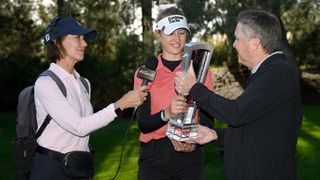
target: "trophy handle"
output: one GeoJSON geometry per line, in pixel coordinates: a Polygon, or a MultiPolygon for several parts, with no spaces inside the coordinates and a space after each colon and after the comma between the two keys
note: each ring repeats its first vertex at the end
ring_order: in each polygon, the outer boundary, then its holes
{"type": "Polygon", "coordinates": [[[195,42],[191,42],[184,45],[184,53],[182,63],[182,70],[186,72],[188,69],[192,60],[199,61],[199,66],[197,70],[197,78],[198,82],[203,83],[205,79],[211,59],[213,48],[211,45],[202,43],[195,42]],[[198,57],[201,59],[191,59],[197,57],[197,56],[199,53],[201,57],[198,57]]]}

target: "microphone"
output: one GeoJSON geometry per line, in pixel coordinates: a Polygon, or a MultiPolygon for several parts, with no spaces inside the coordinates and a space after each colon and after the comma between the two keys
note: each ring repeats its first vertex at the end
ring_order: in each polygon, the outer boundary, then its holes
{"type": "Polygon", "coordinates": [[[157,58],[153,56],[150,56],[146,58],[146,62],[144,67],[140,67],[138,71],[137,76],[138,77],[142,79],[143,79],[141,86],[147,85],[149,81],[150,82],[153,82],[155,78],[156,74],[156,70],[158,63],[158,62],[157,58]]]}
{"type": "MultiPolygon", "coordinates": [[[[149,81],[150,82],[153,82],[155,78],[156,74],[156,70],[158,63],[158,62],[157,58],[153,56],[150,56],[146,58],[145,66],[140,67],[138,71],[137,76],[138,77],[142,79],[143,79],[141,86],[147,85],[149,81]]],[[[134,108],[134,114],[137,109],[137,107],[134,108]]]]}

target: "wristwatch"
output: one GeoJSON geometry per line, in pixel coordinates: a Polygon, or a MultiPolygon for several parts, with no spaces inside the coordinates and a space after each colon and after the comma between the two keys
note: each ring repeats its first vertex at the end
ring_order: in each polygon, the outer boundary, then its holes
{"type": "Polygon", "coordinates": [[[116,103],[113,103],[114,105],[115,112],[117,116],[121,116],[123,111],[118,107],[117,107],[116,103]]]}

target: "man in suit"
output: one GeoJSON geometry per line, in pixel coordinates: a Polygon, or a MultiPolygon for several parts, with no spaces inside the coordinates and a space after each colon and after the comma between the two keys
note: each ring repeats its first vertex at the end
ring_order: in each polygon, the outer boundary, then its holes
{"type": "Polygon", "coordinates": [[[235,32],[235,40],[233,46],[236,50],[238,54],[238,62],[251,69],[251,75],[247,87],[241,96],[234,100],[230,100],[214,93],[201,84],[197,83],[192,66],[188,73],[182,72],[178,73],[175,80],[176,90],[180,93],[186,95],[190,95],[200,107],[219,120],[228,124],[228,128],[223,131],[213,130],[199,125],[198,136],[195,142],[202,144],[215,140],[223,141],[224,147],[224,166],[227,179],[234,180],[259,180],[263,179],[278,180],[289,180],[296,179],[296,170],[294,157],[299,130],[301,125],[302,115],[300,96],[300,89],[298,77],[293,68],[285,59],[285,55],[280,51],[281,28],[278,19],[273,15],[261,10],[248,10],[240,13],[237,19],[237,24],[235,32]]]}

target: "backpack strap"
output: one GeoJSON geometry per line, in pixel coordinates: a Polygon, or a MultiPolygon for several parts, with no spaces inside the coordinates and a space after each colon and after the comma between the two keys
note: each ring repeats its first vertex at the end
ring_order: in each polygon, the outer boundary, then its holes
{"type": "MultiPolygon", "coordinates": [[[[56,83],[61,91],[66,98],[67,94],[66,89],[63,83],[59,77],[54,73],[50,70],[48,70],[44,71],[41,75],[40,73],[40,76],[50,76],[56,83]]],[[[89,85],[87,81],[84,77],[80,76],[81,83],[83,84],[87,92],[89,93],[89,85]]]]}
{"type": "Polygon", "coordinates": [[[45,119],[44,121],[37,132],[36,133],[35,139],[36,137],[36,140],[39,136],[40,138],[40,136],[51,120],[52,119],[50,115],[48,114],[45,119]]]}
{"type": "Polygon", "coordinates": [[[61,80],[55,73],[50,70],[47,70],[45,71],[39,75],[39,77],[42,76],[50,76],[52,80],[56,81],[55,82],[58,86],[61,91],[65,97],[67,97],[67,93],[66,88],[61,80]]]}
{"type": "Polygon", "coordinates": [[[89,85],[87,81],[84,77],[80,76],[81,83],[83,84],[88,94],[89,94],[89,85]]]}
{"type": "MultiPolygon", "coordinates": [[[[56,81],[55,82],[58,86],[60,90],[66,98],[67,96],[67,92],[65,87],[63,83],[59,77],[54,73],[50,70],[47,70],[45,71],[39,75],[39,77],[42,76],[50,76],[52,80],[56,81]]],[[[51,120],[52,118],[48,113],[44,121],[37,132],[36,133],[36,138],[40,137],[40,136],[51,120]]]]}
{"type": "MultiPolygon", "coordinates": [[[[67,93],[66,88],[61,80],[55,73],[50,70],[47,70],[45,71],[38,76],[50,76],[55,82],[58,86],[61,91],[65,97],[67,97],[67,93]]],[[[36,138],[38,138],[42,133],[49,123],[51,121],[52,117],[48,114],[39,129],[36,133],[36,138]]],[[[88,95],[89,93],[89,85],[87,81],[84,77],[80,76],[81,83],[82,83],[87,91],[88,95]]]]}

